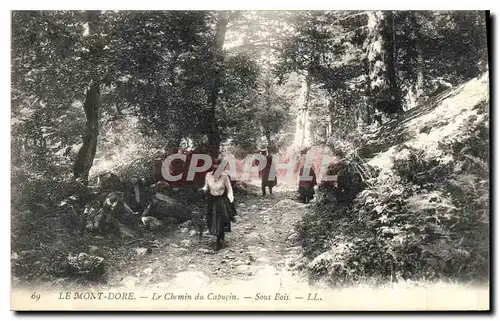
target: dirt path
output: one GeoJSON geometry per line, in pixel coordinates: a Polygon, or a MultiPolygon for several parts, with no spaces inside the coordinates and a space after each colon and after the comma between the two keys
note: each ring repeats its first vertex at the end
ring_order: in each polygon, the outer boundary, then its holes
{"type": "Polygon", "coordinates": [[[301,248],[297,243],[294,227],[305,211],[306,205],[293,201],[294,187],[283,186],[277,188],[274,194],[263,197],[259,195],[251,195],[235,200],[238,210],[237,220],[232,227],[232,232],[226,235],[226,247],[217,252],[213,251],[214,238],[205,232],[200,243],[194,229],[187,224],[180,226],[169,235],[155,239],[150,244],[151,253],[144,253],[147,247],[142,248],[140,244],[128,247],[129,256],[125,264],[117,264],[115,268],[107,269],[107,286],[116,287],[164,288],[169,286],[184,287],[196,287],[224,282],[247,281],[264,276],[270,282],[279,282],[281,287],[286,280],[294,284],[300,280],[304,281],[303,277],[299,276],[297,260],[301,258],[301,248]]]}

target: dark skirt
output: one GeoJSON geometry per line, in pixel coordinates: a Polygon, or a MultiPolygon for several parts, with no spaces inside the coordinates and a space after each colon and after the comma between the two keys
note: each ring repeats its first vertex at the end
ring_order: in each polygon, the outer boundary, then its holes
{"type": "Polygon", "coordinates": [[[277,184],[277,180],[276,178],[272,180],[270,180],[266,178],[262,178],[262,186],[275,187],[277,184]]]}
{"type": "Polygon", "coordinates": [[[218,196],[214,196],[210,195],[208,199],[207,216],[207,224],[210,234],[216,236],[221,236],[225,232],[231,232],[231,222],[236,214],[235,205],[231,203],[226,195],[218,196]]]}
{"type": "Polygon", "coordinates": [[[299,193],[301,198],[307,197],[310,199],[312,199],[313,198],[315,193],[314,188],[313,186],[299,186],[299,193]]]}

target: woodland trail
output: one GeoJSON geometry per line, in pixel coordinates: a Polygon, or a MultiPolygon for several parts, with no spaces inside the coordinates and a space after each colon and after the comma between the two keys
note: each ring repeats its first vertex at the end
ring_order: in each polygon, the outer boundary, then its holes
{"type": "Polygon", "coordinates": [[[214,238],[205,232],[201,241],[193,228],[181,225],[166,236],[156,238],[148,243],[152,252],[144,253],[147,245],[141,249],[141,244],[133,244],[126,248],[119,249],[113,256],[120,257],[120,252],[127,254],[107,268],[106,279],[106,286],[131,288],[138,287],[151,289],[158,288],[198,288],[211,285],[219,286],[223,283],[231,283],[261,279],[265,281],[266,286],[275,286],[279,288],[307,282],[299,273],[301,263],[296,263],[301,257],[302,250],[296,239],[295,224],[305,212],[307,205],[292,200],[296,188],[289,186],[278,186],[273,195],[250,194],[235,200],[238,211],[237,221],[232,225],[232,232],[227,234],[225,247],[217,252],[213,251],[214,238]]]}

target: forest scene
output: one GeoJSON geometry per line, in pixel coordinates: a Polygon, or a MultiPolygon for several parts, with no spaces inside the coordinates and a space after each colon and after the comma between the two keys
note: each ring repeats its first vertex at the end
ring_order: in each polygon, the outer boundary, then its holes
{"type": "Polygon", "coordinates": [[[11,265],[13,286],[26,284],[120,286],[200,285],[235,279],[280,278],[280,282],[318,282],[328,286],[381,285],[395,283],[418,284],[437,281],[465,284],[490,282],[490,129],[489,125],[490,97],[487,32],[488,13],[481,11],[11,11],[11,265]],[[198,155],[208,155],[214,159],[234,159],[239,174],[250,155],[262,153],[292,163],[293,179],[285,178],[287,169],[281,166],[268,194],[262,174],[254,165],[251,177],[229,175],[236,214],[222,248],[213,249],[214,236],[207,227],[207,195],[202,192],[209,168],[186,180],[187,164],[198,155]],[[303,186],[296,173],[306,157],[313,159],[314,180],[303,186]],[[165,180],[163,161],[172,154],[183,154],[186,159],[173,161],[168,170],[183,177],[179,182],[165,180]]]}

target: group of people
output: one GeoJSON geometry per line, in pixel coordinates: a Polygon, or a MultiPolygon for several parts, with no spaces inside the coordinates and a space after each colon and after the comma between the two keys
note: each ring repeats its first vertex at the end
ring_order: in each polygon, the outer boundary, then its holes
{"type": "MultiPolygon", "coordinates": [[[[221,164],[221,159],[217,159],[213,161],[211,170],[206,174],[204,186],[199,191],[208,196],[207,207],[207,223],[210,234],[216,237],[215,250],[218,251],[224,246],[225,233],[231,232],[231,222],[235,222],[235,217],[237,213],[234,203],[234,194],[230,179],[227,173],[217,170],[221,164]]],[[[299,175],[299,183],[298,187],[299,199],[304,203],[308,203],[314,196],[314,186],[317,185],[316,176],[313,166],[309,168],[305,166],[304,157],[307,151],[302,151],[296,167],[299,175]]],[[[261,154],[266,157],[266,165],[259,173],[261,180],[262,196],[266,196],[266,191],[268,188],[271,195],[273,188],[277,185],[277,175],[276,168],[271,155],[268,155],[266,150],[261,150],[261,154]]]]}
{"type": "MultiPolygon", "coordinates": [[[[295,167],[295,172],[298,172],[299,179],[298,192],[300,201],[304,203],[309,203],[313,198],[315,193],[314,188],[317,184],[316,174],[313,166],[307,167],[305,161],[305,155],[308,150],[302,150],[300,154],[301,154],[295,167]]],[[[272,188],[277,185],[277,174],[275,166],[274,167],[272,156],[267,154],[267,150],[262,150],[260,153],[266,157],[266,166],[260,171],[262,194],[264,197],[266,194],[266,186],[269,190],[269,193],[272,194],[272,188]]]]}

